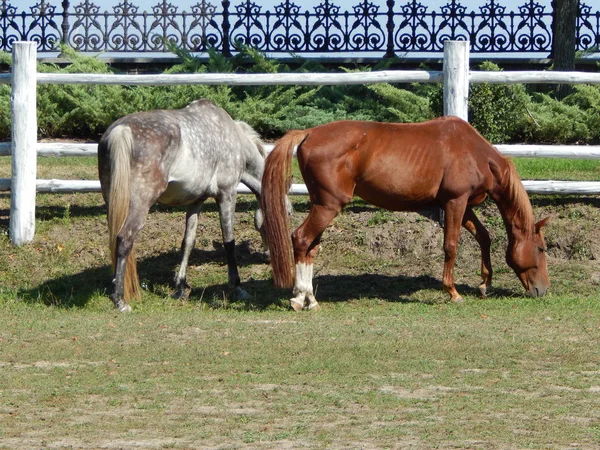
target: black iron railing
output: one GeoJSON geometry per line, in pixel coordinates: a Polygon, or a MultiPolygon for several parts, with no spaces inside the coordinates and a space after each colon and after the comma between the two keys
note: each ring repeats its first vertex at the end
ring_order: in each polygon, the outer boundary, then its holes
{"type": "MultiPolygon", "coordinates": [[[[39,43],[38,52],[56,51],[61,42],[81,52],[167,52],[169,42],[178,47],[194,52],[202,52],[214,47],[225,55],[231,55],[241,43],[268,53],[280,54],[287,53],[306,54],[323,53],[360,54],[373,53],[388,56],[417,52],[434,53],[443,51],[443,41],[450,39],[469,39],[472,53],[550,53],[552,45],[552,10],[550,6],[533,0],[524,0],[523,4],[510,11],[498,0],[490,0],[474,9],[469,9],[459,1],[449,0],[446,5],[434,10],[426,5],[427,1],[362,0],[344,11],[334,1],[324,0],[317,6],[305,8],[292,1],[286,0],[269,10],[250,0],[233,3],[227,0],[200,1],[186,11],[164,0],[144,12],[131,1],[124,0],[105,12],[90,0],[74,5],[68,0],[63,0],[59,7],[53,2],[42,0],[22,12],[8,0],[0,0],[0,50],[10,51],[15,40],[33,40],[39,43]]],[[[580,2],[577,24],[577,49],[583,50],[600,46],[600,9],[580,2]]]]}

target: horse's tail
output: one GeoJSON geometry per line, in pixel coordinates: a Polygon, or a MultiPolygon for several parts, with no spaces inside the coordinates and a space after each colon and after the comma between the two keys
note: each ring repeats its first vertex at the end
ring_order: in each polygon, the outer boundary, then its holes
{"type": "Polygon", "coordinates": [[[290,288],[294,285],[294,275],[292,271],[293,259],[289,229],[288,209],[286,196],[291,185],[292,159],[294,147],[302,143],[308,134],[308,130],[292,130],[285,134],[277,143],[275,147],[266,160],[262,181],[261,207],[264,217],[264,229],[269,249],[273,273],[275,287],[290,288]]]}
{"type": "MultiPolygon", "coordinates": [[[[108,196],[108,212],[109,246],[111,251],[113,271],[116,267],[117,257],[117,237],[123,226],[129,214],[130,196],[130,183],[131,157],[133,146],[133,138],[131,130],[128,126],[120,125],[112,130],[108,138],[108,144],[111,170],[110,189],[108,196]]],[[[135,298],[139,298],[141,294],[136,266],[135,248],[132,248],[126,262],[124,285],[124,299],[129,300],[135,298]]]]}

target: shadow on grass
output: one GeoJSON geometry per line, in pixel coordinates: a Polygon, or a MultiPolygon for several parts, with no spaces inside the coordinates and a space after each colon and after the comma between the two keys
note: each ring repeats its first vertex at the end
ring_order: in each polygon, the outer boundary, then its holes
{"type": "MultiPolygon", "coordinates": [[[[440,279],[429,276],[408,277],[366,273],[357,275],[327,275],[317,276],[314,280],[317,298],[321,303],[336,302],[344,302],[359,298],[377,298],[388,302],[411,303],[417,302],[428,303],[438,303],[445,300],[440,279]],[[438,292],[433,297],[428,293],[420,300],[417,292],[431,290],[438,292]]],[[[84,270],[79,273],[59,277],[48,281],[32,289],[20,291],[19,295],[24,302],[38,303],[61,308],[85,307],[92,298],[104,297],[110,305],[109,295],[111,290],[112,269],[106,265],[84,270]]],[[[250,278],[242,281],[242,286],[250,295],[249,300],[236,300],[233,291],[226,283],[201,286],[192,286],[188,298],[189,303],[204,304],[215,309],[263,310],[272,306],[287,308],[291,290],[275,289],[271,279],[259,280],[250,278]]],[[[166,296],[165,286],[173,287],[172,281],[175,269],[180,261],[180,253],[174,251],[138,260],[138,268],[140,279],[146,290],[160,296],[166,296]]],[[[227,271],[225,253],[221,243],[214,241],[212,250],[193,250],[191,258],[193,265],[200,267],[204,264],[217,262],[225,277],[227,271]]],[[[248,242],[243,242],[236,246],[239,267],[254,265],[265,264],[264,254],[251,251],[248,242]]],[[[478,296],[478,292],[475,286],[461,284],[456,287],[464,295],[478,296]]],[[[520,295],[512,291],[495,287],[491,297],[520,295]]]]}
{"type": "MultiPolygon", "coordinates": [[[[375,298],[392,303],[413,303],[436,304],[447,301],[447,296],[443,291],[441,281],[430,276],[409,277],[405,276],[393,276],[378,274],[361,274],[359,275],[330,275],[318,276],[313,280],[316,298],[321,304],[343,302],[363,298],[375,298]],[[433,291],[437,292],[432,296],[428,293],[425,299],[414,298],[415,294],[421,291],[433,291]]],[[[271,279],[265,280],[258,280],[251,279],[242,281],[242,287],[250,294],[250,298],[246,300],[235,300],[231,289],[225,284],[220,284],[209,286],[193,286],[191,290],[187,301],[195,303],[205,303],[215,309],[263,310],[272,306],[288,308],[289,304],[288,300],[292,297],[292,289],[276,289],[273,285],[271,279]]],[[[490,297],[512,297],[520,295],[512,290],[500,288],[493,288],[490,297]]],[[[479,290],[475,287],[463,284],[458,284],[457,288],[462,295],[479,296],[479,290]]]]}
{"type": "MultiPolygon", "coordinates": [[[[418,302],[423,303],[436,303],[447,300],[447,296],[443,290],[441,279],[427,275],[415,276],[371,274],[367,273],[356,275],[326,275],[316,277],[314,281],[315,294],[318,301],[329,302],[343,302],[358,298],[378,298],[389,302],[412,303],[418,302]],[[416,293],[427,290],[436,292],[435,298],[423,299],[415,298],[416,293]]],[[[475,285],[457,284],[456,288],[462,295],[479,296],[479,290],[475,285]]],[[[494,288],[490,296],[516,296],[515,291],[499,288],[494,288]]],[[[432,297],[428,293],[427,297],[432,297]]]]}
{"type": "Polygon", "coordinates": [[[587,196],[565,195],[552,195],[532,194],[530,197],[534,206],[554,206],[565,205],[582,204],[591,205],[600,208],[600,196],[587,196]]]}
{"type": "MultiPolygon", "coordinates": [[[[29,303],[42,303],[47,305],[66,308],[77,307],[84,307],[93,297],[104,296],[109,301],[109,297],[112,287],[112,268],[108,265],[90,268],[75,274],[62,276],[45,282],[34,288],[20,291],[19,295],[22,300],[29,303]]],[[[172,285],[174,272],[181,259],[180,251],[163,252],[159,255],[138,259],[137,266],[140,280],[148,291],[154,292],[156,286],[172,285]]],[[[194,249],[190,257],[192,264],[200,266],[210,262],[216,262],[222,265],[223,275],[227,274],[226,257],[222,243],[214,241],[212,250],[206,250],[194,249]]],[[[235,246],[239,267],[264,263],[265,259],[263,254],[251,251],[249,242],[244,241],[235,246]]],[[[227,284],[211,286],[210,289],[231,291],[227,284]]]]}

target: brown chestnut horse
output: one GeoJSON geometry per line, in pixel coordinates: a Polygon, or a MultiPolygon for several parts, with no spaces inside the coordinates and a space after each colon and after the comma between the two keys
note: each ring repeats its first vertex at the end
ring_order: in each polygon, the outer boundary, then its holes
{"type": "Polygon", "coordinates": [[[492,275],[489,234],[471,208],[479,204],[489,195],[500,210],[508,235],[507,263],[516,273],[527,292],[533,296],[543,296],[550,286],[545,252],[546,246],[541,230],[548,218],[535,223],[531,203],[512,163],[504,157],[468,123],[456,117],[443,117],[422,123],[398,124],[356,121],[338,121],[302,131],[293,129],[280,139],[267,159],[263,176],[261,204],[265,219],[264,227],[270,251],[274,282],[277,287],[294,287],[291,305],[295,310],[318,307],[312,288],[313,264],[323,231],[355,195],[376,206],[395,211],[413,211],[433,206],[442,208],[445,214],[443,287],[454,303],[463,301],[455,287],[453,273],[461,224],[473,235],[481,247],[482,261],[480,292],[483,296],[491,285],[492,275]],[[306,219],[292,234],[295,281],[294,285],[286,203],[286,195],[290,187],[292,153],[296,145],[299,167],[308,190],[312,206],[306,219]]]}

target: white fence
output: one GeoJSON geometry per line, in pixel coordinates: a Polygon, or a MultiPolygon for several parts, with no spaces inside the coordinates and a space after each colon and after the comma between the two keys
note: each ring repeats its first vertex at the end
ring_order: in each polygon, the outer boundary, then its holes
{"type": "MultiPolygon", "coordinates": [[[[11,191],[11,206],[9,232],[13,243],[19,245],[32,241],[35,230],[35,192],[96,192],[100,190],[99,181],[70,180],[36,180],[37,156],[96,156],[97,144],[41,144],[37,143],[36,84],[103,84],[136,85],[225,84],[234,85],[340,85],[381,83],[444,82],[444,114],[467,118],[469,83],[507,83],[600,84],[600,73],[519,71],[491,72],[470,71],[467,41],[446,41],[444,49],[444,71],[402,70],[356,73],[326,74],[212,74],[132,75],[36,73],[36,43],[18,41],[13,48],[13,74],[0,74],[0,84],[12,83],[12,142],[0,144],[0,156],[12,155],[12,179],[0,179],[0,191],[11,191]]],[[[600,159],[600,147],[574,146],[497,145],[500,152],[511,156],[600,159]]],[[[523,180],[525,188],[531,193],[572,194],[600,194],[600,182],[533,181],[523,180]]],[[[292,185],[291,194],[307,194],[305,185],[292,185]]],[[[244,186],[240,185],[239,193],[249,192],[244,186]]]]}

